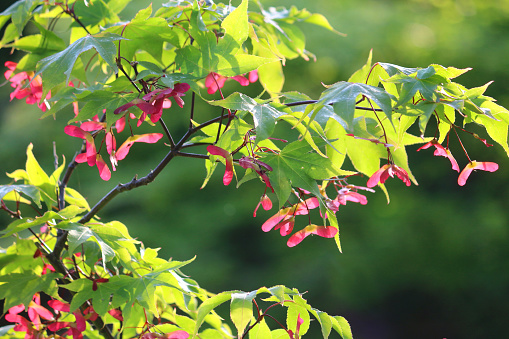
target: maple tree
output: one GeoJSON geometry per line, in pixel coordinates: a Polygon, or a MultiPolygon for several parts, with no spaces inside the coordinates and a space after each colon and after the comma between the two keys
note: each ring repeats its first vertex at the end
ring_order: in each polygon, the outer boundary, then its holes
{"type": "MultiPolygon", "coordinates": [[[[305,48],[304,33],[295,23],[309,23],[338,34],[323,15],[292,7],[264,9],[259,3],[243,0],[237,7],[205,1],[173,0],[154,11],[151,5],[130,18],[119,18],[119,14],[129,1],[64,1],[20,0],[0,14],[0,27],[4,27],[3,46],[26,52],[18,63],[6,62],[5,77],[14,89],[10,99],[22,99],[41,108],[43,118],[65,116],[73,109],[63,133],[84,141],[68,165],[56,157],[57,166],[50,175],[35,159],[32,144],[28,145],[26,167],[6,174],[13,181],[0,187],[1,209],[15,219],[2,232],[3,237],[16,237],[13,245],[0,253],[0,298],[5,300],[6,320],[14,324],[6,332],[23,332],[28,339],[49,336],[95,337],[190,338],[300,338],[308,331],[312,315],[319,324],[325,339],[334,331],[344,338],[352,338],[350,326],[343,317],[330,315],[309,305],[298,290],[280,285],[253,290],[210,293],[179,270],[191,261],[164,260],[129,234],[128,227],[119,221],[103,221],[98,215],[117,195],[151,183],[177,157],[193,158],[206,167],[204,186],[212,179],[217,167],[225,166],[223,185],[258,180],[263,191],[257,208],[279,210],[260,226],[262,231],[278,230],[292,248],[311,235],[333,239],[341,252],[339,223],[336,214],[346,202],[369,204],[363,193],[381,189],[390,201],[385,181],[396,176],[407,186],[417,183],[407,159],[407,146],[423,144],[418,150],[434,147],[436,155],[449,158],[453,170],[460,172],[459,164],[448,148],[450,136],[473,138],[491,147],[486,140],[467,129],[471,122],[485,127],[487,136],[509,153],[507,138],[509,112],[484,94],[490,84],[470,89],[452,80],[470,70],[433,64],[425,68],[410,68],[382,62],[373,63],[371,53],[365,65],[347,80],[327,85],[317,100],[296,92],[283,92],[285,61],[312,56],[305,48]],[[110,169],[122,171],[122,161],[136,141],[167,149],[166,154],[147,175],[116,186],[92,206],[77,190],[67,186],[75,168],[82,163],[97,167],[100,179],[108,185],[113,175],[110,169]],[[259,81],[264,90],[255,98],[241,92],[242,88],[259,81]],[[220,317],[215,308],[229,300],[231,323],[220,317]],[[188,129],[180,137],[169,122],[184,119],[188,129]],[[286,323],[269,314],[273,307],[286,308],[286,323]],[[228,94],[223,91],[227,79],[237,80],[238,92],[228,94]],[[66,34],[54,32],[55,22],[62,20],[69,24],[66,34]],[[158,132],[135,134],[141,124],[149,125],[158,132]],[[40,33],[25,36],[22,31],[30,22],[40,33]],[[319,213],[323,224],[312,223],[310,213],[319,213]],[[285,125],[287,132],[279,136],[275,128],[277,123],[285,125]],[[196,102],[209,106],[208,112],[197,112],[196,102]],[[33,206],[33,214],[22,212],[21,204],[33,206]],[[430,132],[427,124],[433,118],[437,126],[430,132]],[[48,297],[47,307],[41,304],[40,295],[48,297]],[[294,232],[297,220],[305,223],[294,232]],[[26,308],[29,318],[19,314],[26,308]],[[416,125],[417,136],[409,131],[416,125]],[[124,141],[117,149],[117,139],[124,141]]],[[[499,166],[493,162],[472,160],[463,146],[467,162],[457,181],[462,187],[474,170],[497,171],[499,166]]]]}

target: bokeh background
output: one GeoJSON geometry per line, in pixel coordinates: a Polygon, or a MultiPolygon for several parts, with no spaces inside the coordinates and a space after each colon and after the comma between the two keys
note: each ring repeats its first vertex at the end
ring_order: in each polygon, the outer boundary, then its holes
{"type": "MultiPolygon", "coordinates": [[[[151,247],[161,247],[160,255],[181,260],[197,257],[184,271],[204,287],[215,292],[232,289],[250,290],[282,283],[305,292],[310,304],[331,314],[346,316],[356,339],[509,338],[507,323],[509,312],[509,162],[504,151],[497,145],[487,150],[483,144],[464,135],[463,139],[471,157],[480,161],[497,161],[501,166],[497,173],[474,173],[465,187],[456,186],[457,176],[446,159],[433,157],[431,151],[414,152],[417,147],[408,147],[410,164],[420,185],[407,188],[398,180],[389,181],[391,202],[388,206],[383,193],[369,194],[367,206],[346,205],[338,213],[344,254],[339,254],[333,242],[314,237],[289,250],[277,232],[263,233],[259,226],[276,210],[251,215],[264,188],[251,181],[238,189],[223,186],[219,170],[205,189],[199,190],[205,174],[204,164],[194,159],[177,159],[153,184],[122,195],[112,202],[100,215],[105,220],[117,219],[127,224],[132,235],[151,247]]],[[[425,67],[432,63],[474,69],[457,80],[468,87],[477,87],[494,79],[486,94],[496,98],[501,105],[509,107],[509,0],[282,0],[261,2],[265,6],[294,6],[325,14],[334,27],[348,36],[342,37],[311,25],[301,25],[307,35],[307,49],[317,55],[317,61],[292,60],[286,64],[286,90],[299,90],[316,99],[323,88],[321,82],[328,84],[345,79],[364,63],[372,48],[375,60],[411,67],[425,67]]],[[[64,112],[53,118],[37,120],[41,113],[36,107],[9,101],[10,86],[0,87],[0,172],[10,172],[24,166],[26,145],[34,143],[36,157],[49,172],[53,167],[53,140],[59,153],[70,160],[81,141],[64,135],[63,129],[72,112],[64,112]]],[[[79,166],[70,184],[81,191],[93,204],[117,183],[129,180],[136,174],[142,176],[155,166],[166,150],[162,145],[136,145],[109,182],[100,181],[94,168],[79,166]]],[[[145,6],[148,1],[138,1],[124,12],[126,18],[145,6]]],[[[451,147],[462,167],[468,162],[454,141],[451,147]]],[[[171,127],[175,132],[185,128],[185,122],[176,118],[171,127]]],[[[1,61],[20,58],[2,49],[1,61]]],[[[215,113],[203,108],[200,114],[203,120],[215,113]]],[[[0,229],[11,221],[0,214],[0,229]]],[[[233,83],[224,88],[227,92],[237,90],[233,83]]],[[[1,1],[2,11],[12,1],[1,1]]],[[[470,126],[482,136],[486,136],[483,130],[470,126]]],[[[309,338],[320,338],[320,333],[314,332],[309,338]]],[[[253,85],[251,95],[261,88],[253,85]]],[[[6,177],[0,183],[9,183],[6,177]]]]}

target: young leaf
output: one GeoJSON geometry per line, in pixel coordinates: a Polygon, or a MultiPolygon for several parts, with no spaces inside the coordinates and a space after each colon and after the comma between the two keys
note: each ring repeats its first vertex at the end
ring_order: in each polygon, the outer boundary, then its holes
{"type": "Polygon", "coordinates": [[[237,330],[238,338],[241,338],[244,330],[249,323],[250,323],[253,316],[252,301],[258,292],[256,290],[248,293],[232,293],[231,298],[230,315],[232,320],[237,330]]]}
{"type": "Polygon", "coordinates": [[[46,173],[39,164],[32,152],[34,146],[30,143],[27,148],[27,152],[26,171],[29,179],[29,183],[39,188],[43,194],[42,198],[46,205],[49,210],[55,203],[55,197],[56,189],[55,185],[51,185],[50,179],[46,173]]]}
{"type": "Polygon", "coordinates": [[[265,319],[263,319],[249,331],[248,336],[249,334],[249,339],[261,339],[272,338],[271,331],[266,322],[265,319]]]}
{"type": "Polygon", "coordinates": [[[334,330],[340,334],[343,339],[353,339],[352,332],[349,323],[344,317],[338,316],[331,317],[332,325],[334,330]]]}
{"type": "Polygon", "coordinates": [[[299,317],[304,321],[300,326],[299,334],[299,338],[306,334],[309,329],[310,325],[310,318],[308,310],[304,307],[301,306],[294,303],[288,303],[287,306],[288,307],[287,314],[287,327],[292,330],[296,335],[295,330],[297,327],[297,321],[299,317]]]}
{"type": "Polygon", "coordinates": [[[328,338],[331,332],[333,324],[331,318],[327,313],[311,308],[310,312],[311,312],[318,321],[320,324],[322,332],[323,338],[326,339],[328,338]]]}
{"type": "Polygon", "coordinates": [[[200,327],[208,314],[215,308],[221,304],[231,299],[231,295],[236,291],[226,291],[215,295],[207,299],[202,303],[198,309],[196,319],[196,325],[193,335],[196,336],[200,327]]]}

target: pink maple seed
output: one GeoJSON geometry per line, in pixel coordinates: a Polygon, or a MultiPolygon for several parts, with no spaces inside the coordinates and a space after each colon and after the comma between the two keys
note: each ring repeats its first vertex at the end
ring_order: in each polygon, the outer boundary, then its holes
{"type": "Polygon", "coordinates": [[[223,87],[225,82],[227,79],[227,77],[222,76],[214,72],[210,72],[207,76],[205,80],[205,87],[207,87],[207,93],[210,94],[214,94],[218,89],[223,87]]]}
{"type": "Polygon", "coordinates": [[[394,178],[394,174],[407,185],[405,186],[410,186],[411,182],[406,171],[402,168],[392,163],[389,163],[384,165],[374,173],[368,180],[366,186],[370,188],[375,186],[379,183],[383,184],[386,180],[390,177],[394,178]]]}
{"type": "Polygon", "coordinates": [[[316,197],[312,197],[305,200],[297,204],[297,206],[295,210],[294,215],[307,215],[309,212],[309,210],[319,207],[319,202],[317,198],[316,197]]]}
{"type": "Polygon", "coordinates": [[[165,334],[165,337],[168,339],[185,339],[189,338],[189,333],[183,330],[178,330],[173,332],[165,334]]]}
{"type": "Polygon", "coordinates": [[[404,182],[406,186],[410,186],[411,184],[411,182],[408,176],[408,173],[402,168],[396,165],[392,165],[388,172],[391,177],[393,177],[392,173],[396,174],[397,177],[404,182]]]}
{"type": "Polygon", "coordinates": [[[122,312],[120,310],[116,309],[112,309],[108,311],[108,315],[109,313],[112,317],[116,319],[116,320],[123,321],[123,319],[122,312]]]}
{"type": "Polygon", "coordinates": [[[136,98],[130,102],[123,105],[114,110],[114,114],[118,114],[123,112],[133,106],[137,106],[139,108],[144,112],[148,114],[152,114],[156,112],[154,106],[144,100],[140,98],[136,98]]]}
{"type": "Polygon", "coordinates": [[[286,219],[290,217],[289,215],[292,207],[288,207],[279,211],[274,215],[267,220],[265,222],[261,227],[264,232],[268,232],[271,230],[283,220],[286,218],[286,219]]]}
{"type": "MultiPolygon", "coordinates": [[[[79,138],[86,140],[86,156],[87,162],[89,166],[94,166],[96,162],[96,156],[97,152],[95,146],[94,139],[91,134],[85,131],[79,127],[72,125],[67,125],[64,129],[65,133],[71,136],[79,138]]],[[[79,162],[85,162],[83,161],[79,161],[77,156],[76,161],[79,162]]],[[[79,159],[83,159],[83,155],[79,159]]]]}
{"type": "Polygon", "coordinates": [[[295,216],[293,215],[289,215],[278,224],[276,226],[274,229],[277,230],[279,229],[281,237],[282,236],[286,236],[290,234],[293,230],[295,223],[295,216]]]}
{"type": "Polygon", "coordinates": [[[252,70],[254,71],[249,72],[248,77],[249,82],[252,83],[256,82],[257,81],[259,77],[258,72],[257,70],[252,70]]]}
{"type": "Polygon", "coordinates": [[[126,116],[124,116],[115,122],[115,127],[117,131],[117,133],[119,133],[123,131],[125,127],[126,121],[126,116]]]}
{"type": "Polygon", "coordinates": [[[66,312],[70,312],[70,305],[66,303],[62,302],[58,300],[50,300],[49,302],[48,300],[48,305],[56,311],[66,312]]]}
{"type": "Polygon", "coordinates": [[[154,143],[161,139],[164,136],[160,133],[150,133],[148,134],[136,135],[132,136],[125,140],[123,144],[119,148],[116,152],[115,156],[117,160],[123,160],[128,154],[131,147],[135,142],[154,143]]]}
{"type": "Polygon", "coordinates": [[[360,203],[362,205],[366,205],[368,201],[367,202],[367,198],[363,195],[356,192],[348,191],[350,190],[346,188],[339,190],[337,198],[333,200],[339,204],[337,205],[346,205],[346,202],[349,201],[360,203]]]}
{"type": "Polygon", "coordinates": [[[468,178],[473,170],[481,170],[490,172],[494,172],[498,170],[498,164],[493,162],[482,162],[472,161],[468,164],[467,164],[465,168],[463,169],[458,178],[458,185],[463,186],[465,185],[468,178]]]}
{"type": "Polygon", "coordinates": [[[101,130],[106,128],[106,123],[104,123],[93,121],[86,121],[81,124],[80,127],[83,131],[88,131],[88,132],[101,130]]]}
{"type": "Polygon", "coordinates": [[[112,155],[111,154],[116,151],[116,141],[115,137],[111,131],[106,133],[106,146],[108,154],[112,155]]]}
{"type": "Polygon", "coordinates": [[[101,179],[105,180],[106,181],[110,180],[111,176],[111,172],[100,154],[97,154],[96,157],[96,163],[101,179]]]}
{"type": "Polygon", "coordinates": [[[382,175],[390,166],[390,164],[386,164],[381,167],[381,168],[374,172],[370,178],[369,178],[367,183],[366,186],[368,187],[372,187],[376,186],[379,182],[384,183],[386,178],[382,181],[381,179],[382,175]]]}
{"type": "Polygon", "coordinates": [[[231,182],[233,178],[234,174],[233,169],[233,158],[229,152],[219,147],[212,145],[207,146],[207,150],[210,154],[220,156],[224,158],[225,160],[225,167],[226,165],[225,173],[223,177],[223,182],[225,186],[228,186],[231,182]]]}
{"type": "Polygon", "coordinates": [[[262,206],[265,211],[270,210],[272,207],[272,202],[269,197],[265,194],[263,194],[253,213],[253,217],[256,217],[256,213],[260,205],[262,206]]]}
{"type": "Polygon", "coordinates": [[[241,75],[237,75],[230,78],[236,81],[242,86],[248,86],[250,84],[249,80],[245,77],[241,75]]]}
{"type": "Polygon", "coordinates": [[[54,319],[53,314],[48,310],[39,304],[38,304],[33,301],[31,301],[29,305],[29,310],[28,308],[29,314],[29,316],[32,320],[33,316],[35,319],[35,313],[44,319],[48,320],[52,320],[54,319]]]}
{"type": "Polygon", "coordinates": [[[434,139],[420,147],[420,148],[416,150],[419,151],[422,149],[426,149],[432,146],[434,146],[435,147],[434,156],[442,156],[447,158],[451,161],[452,169],[458,172],[459,172],[459,167],[455,159],[449,149],[444,147],[440,144],[438,142],[436,139],[434,139]]]}
{"type": "Polygon", "coordinates": [[[295,233],[291,236],[287,242],[287,247],[293,247],[297,245],[309,235],[314,234],[326,238],[332,238],[338,233],[338,229],[332,226],[319,226],[312,224],[310,224],[303,229],[295,233]]]}

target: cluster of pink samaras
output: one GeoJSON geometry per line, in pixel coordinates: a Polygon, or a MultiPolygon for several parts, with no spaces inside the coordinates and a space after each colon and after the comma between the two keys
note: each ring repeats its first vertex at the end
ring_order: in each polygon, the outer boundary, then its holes
{"type": "MultiPolygon", "coordinates": [[[[458,178],[458,184],[463,187],[466,183],[466,182],[472,171],[477,170],[481,170],[491,172],[498,170],[498,164],[494,162],[479,162],[474,160],[469,162],[466,166],[461,172],[458,178]]],[[[460,168],[452,154],[449,149],[444,147],[435,139],[425,144],[417,150],[426,149],[432,146],[435,146],[434,156],[442,156],[447,158],[450,160],[453,170],[460,172],[460,168]]],[[[493,146],[487,143],[486,140],[478,138],[487,146],[493,146]]]]}
{"type": "MultiPolygon", "coordinates": [[[[123,132],[127,119],[137,118],[131,113],[125,112],[131,107],[136,106],[142,110],[142,114],[138,120],[137,125],[138,127],[148,116],[152,122],[157,122],[161,118],[163,108],[172,106],[169,98],[173,98],[180,107],[183,107],[183,101],[181,97],[190,87],[187,83],[176,84],[173,89],[169,88],[165,89],[157,89],[147,94],[142,98],[138,98],[117,108],[113,113],[118,114],[125,113],[115,124],[115,128],[106,129],[107,125],[106,122],[101,122],[96,115],[92,121],[83,122],[79,126],[73,125],[66,126],[64,130],[66,134],[85,140],[86,148],[85,152],[76,156],[75,161],[79,163],[88,163],[89,166],[97,166],[100,176],[104,180],[108,180],[112,177],[109,168],[96,148],[95,141],[99,132],[104,132],[103,142],[106,144],[106,150],[109,155],[111,166],[115,172],[118,161],[125,159],[131,147],[135,142],[154,143],[161,139],[164,134],[158,133],[152,133],[137,135],[132,135],[126,139],[117,150],[116,136],[113,131],[115,129],[117,133],[123,132]]],[[[79,113],[75,105],[75,115],[79,113]]]]}
{"type": "MultiPolygon", "coordinates": [[[[296,216],[309,214],[310,210],[314,209],[320,206],[319,198],[313,197],[304,199],[305,196],[309,196],[311,193],[301,188],[297,189],[299,202],[291,206],[282,209],[276,214],[267,220],[262,226],[263,231],[268,232],[273,229],[280,230],[281,237],[290,235],[293,231],[296,216]]],[[[325,186],[320,189],[321,195],[321,199],[328,209],[334,213],[338,211],[340,205],[346,205],[346,201],[356,202],[363,205],[367,204],[367,198],[356,190],[361,190],[374,191],[369,188],[348,185],[340,180],[335,181],[331,179],[337,195],[334,199],[330,199],[325,192],[325,186]]],[[[300,243],[303,239],[312,234],[327,238],[332,238],[337,234],[338,229],[332,226],[322,226],[311,224],[291,235],[287,242],[288,247],[293,247],[300,243]]],[[[246,169],[251,169],[256,172],[265,184],[267,189],[274,191],[267,173],[273,170],[270,166],[252,157],[243,156],[237,161],[238,165],[246,169]]],[[[226,168],[223,177],[223,181],[224,185],[229,185],[234,177],[234,159],[230,152],[211,144],[207,149],[210,154],[224,158],[226,168]]],[[[264,193],[254,211],[254,217],[261,204],[264,210],[272,209],[272,203],[269,197],[264,193]]]]}
{"type": "Polygon", "coordinates": [[[41,76],[34,77],[34,72],[19,72],[14,74],[18,64],[8,60],[4,65],[9,69],[3,73],[5,77],[11,84],[11,87],[16,88],[10,95],[10,100],[17,99],[22,99],[26,98],[26,104],[37,104],[40,109],[44,112],[46,111],[49,105],[47,101],[51,96],[51,91],[46,96],[44,100],[42,97],[43,93],[41,76]]]}

